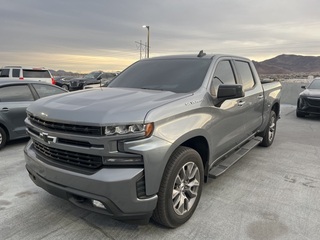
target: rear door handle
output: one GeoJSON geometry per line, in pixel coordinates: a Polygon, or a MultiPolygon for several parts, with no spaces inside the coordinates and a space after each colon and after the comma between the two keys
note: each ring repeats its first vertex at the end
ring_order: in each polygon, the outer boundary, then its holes
{"type": "Polygon", "coordinates": [[[259,95],[257,98],[260,100],[261,99],[263,99],[263,95],[259,95]]]}

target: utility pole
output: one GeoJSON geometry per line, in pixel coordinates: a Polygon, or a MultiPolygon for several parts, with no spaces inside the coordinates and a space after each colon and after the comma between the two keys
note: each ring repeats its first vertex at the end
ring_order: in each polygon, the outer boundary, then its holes
{"type": "Polygon", "coordinates": [[[139,48],[140,54],[140,59],[142,59],[142,51],[145,51],[145,55],[144,58],[146,58],[146,53],[147,45],[142,43],[141,39],[140,42],[135,41],[137,48],[138,50],[139,48]]]}
{"type": "Polygon", "coordinates": [[[142,27],[147,29],[147,58],[149,58],[150,46],[150,26],[144,25],[142,27]]]}

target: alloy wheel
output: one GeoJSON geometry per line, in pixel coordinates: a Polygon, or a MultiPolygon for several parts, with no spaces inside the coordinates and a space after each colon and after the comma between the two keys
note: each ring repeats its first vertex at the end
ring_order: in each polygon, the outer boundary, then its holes
{"type": "Polygon", "coordinates": [[[275,116],[272,116],[270,121],[269,134],[269,141],[272,141],[274,137],[275,134],[276,122],[275,116]]]}
{"type": "Polygon", "coordinates": [[[178,215],[182,215],[189,211],[192,207],[196,201],[200,184],[200,172],[197,166],[194,162],[188,162],[182,166],[177,175],[174,182],[172,194],[172,201],[174,210],[178,215]]]}

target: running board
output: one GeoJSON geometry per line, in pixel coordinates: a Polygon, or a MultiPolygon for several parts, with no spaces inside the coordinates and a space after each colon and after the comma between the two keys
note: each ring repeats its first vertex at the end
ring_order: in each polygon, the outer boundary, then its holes
{"type": "Polygon", "coordinates": [[[245,144],[240,148],[230,155],[217,165],[212,168],[209,172],[209,177],[212,178],[216,178],[223,173],[230,167],[257,145],[261,142],[263,138],[261,137],[255,137],[245,144]]]}

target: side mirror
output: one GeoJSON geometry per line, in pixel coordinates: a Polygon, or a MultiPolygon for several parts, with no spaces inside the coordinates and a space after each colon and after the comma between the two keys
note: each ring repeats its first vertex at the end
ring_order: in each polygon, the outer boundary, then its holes
{"type": "Polygon", "coordinates": [[[245,96],[242,86],[242,85],[237,84],[231,85],[221,84],[223,85],[219,85],[217,96],[218,99],[223,101],[224,100],[231,99],[240,98],[245,96]]]}
{"type": "Polygon", "coordinates": [[[97,80],[101,80],[102,78],[100,75],[97,79],[97,80]]]}

